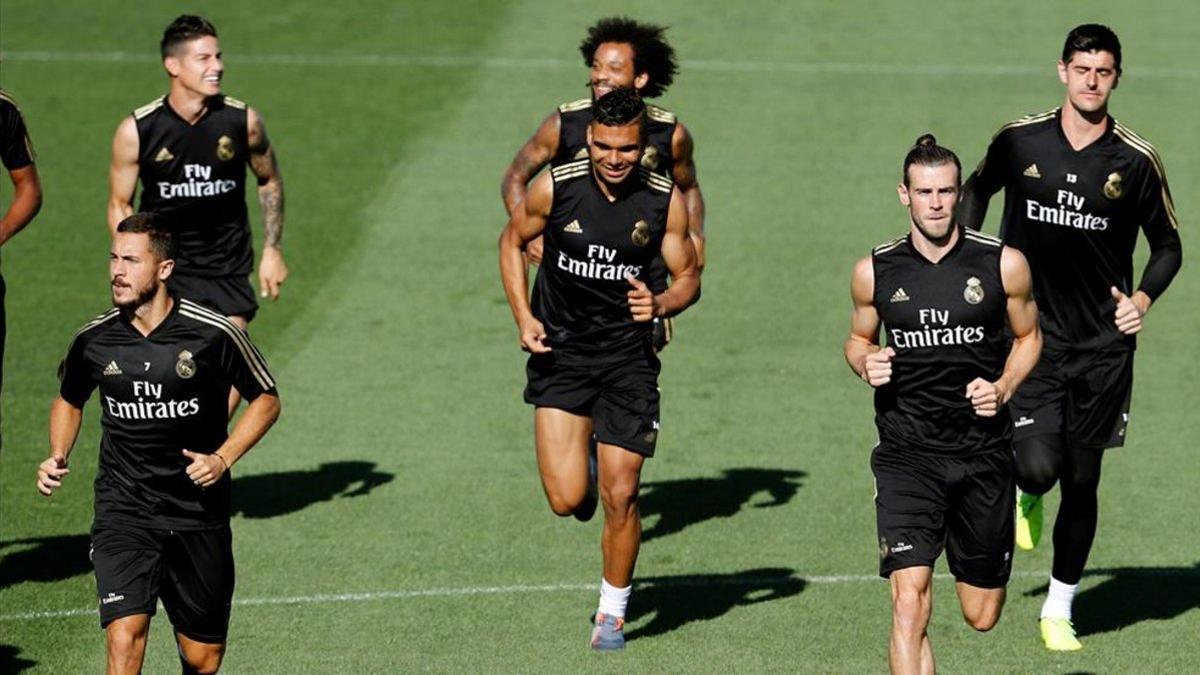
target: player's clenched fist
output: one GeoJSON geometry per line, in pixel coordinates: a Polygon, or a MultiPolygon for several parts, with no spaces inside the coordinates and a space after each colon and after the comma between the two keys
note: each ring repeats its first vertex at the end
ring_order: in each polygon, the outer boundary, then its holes
{"type": "Polygon", "coordinates": [[[202,488],[208,488],[217,482],[226,471],[228,467],[223,459],[215,453],[209,454],[197,453],[184,449],[181,453],[192,462],[186,467],[186,472],[190,480],[196,485],[202,488]]]}
{"type": "Polygon", "coordinates": [[[535,354],[550,352],[551,348],[543,342],[547,337],[543,323],[531,317],[521,323],[519,339],[521,348],[525,351],[535,354]]]}
{"type": "Polygon", "coordinates": [[[58,454],[48,458],[39,465],[37,473],[38,477],[37,488],[42,495],[50,496],[54,489],[61,486],[62,478],[69,473],[66,459],[58,454]]]}
{"type": "Polygon", "coordinates": [[[895,356],[895,352],[890,346],[867,355],[865,359],[865,366],[861,377],[872,386],[877,387],[887,384],[891,381],[892,369],[892,360],[895,356]]]}
{"type": "Polygon", "coordinates": [[[1007,402],[1006,393],[1003,387],[995,382],[990,382],[982,378],[976,378],[967,385],[965,394],[970,400],[976,414],[981,417],[992,417],[996,415],[1002,405],[1007,402]]]}
{"type": "Polygon", "coordinates": [[[649,289],[645,283],[634,277],[626,277],[633,289],[627,292],[628,302],[633,319],[638,322],[645,322],[652,321],[655,317],[656,311],[654,295],[649,289]]]}

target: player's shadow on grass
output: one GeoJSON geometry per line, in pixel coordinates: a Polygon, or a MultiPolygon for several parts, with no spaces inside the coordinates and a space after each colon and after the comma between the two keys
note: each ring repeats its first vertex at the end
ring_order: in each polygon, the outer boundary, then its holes
{"type": "Polygon", "coordinates": [[[86,534],[76,535],[65,535],[4,541],[0,545],[0,589],[28,581],[39,582],[55,582],[90,572],[93,568],[89,559],[90,536],[86,534]]]}
{"type": "MultiPolygon", "coordinates": [[[[1190,567],[1131,567],[1088,570],[1086,576],[1107,577],[1099,584],[1080,592],[1074,601],[1073,612],[1075,626],[1080,636],[1117,631],[1143,621],[1173,619],[1193,609],[1200,608],[1200,561],[1190,567]]],[[[1044,584],[1025,595],[1044,595],[1048,590],[1044,584]]]]}
{"type": "Polygon", "coordinates": [[[359,461],[324,462],[315,469],[244,476],[235,478],[233,488],[233,513],[249,518],[271,518],[295,512],[315,503],[329,501],[337,498],[362,496],[395,479],[395,474],[377,471],[375,462],[359,461]]]}
{"type": "Polygon", "coordinates": [[[659,516],[652,527],[643,531],[642,542],[679,532],[689,526],[713,519],[733,517],[747,504],[755,508],[766,508],[784,505],[792,499],[802,485],[800,481],[808,475],[805,471],[755,468],[725,469],[721,476],[646,482],[642,484],[638,504],[643,519],[659,516]],[[764,497],[760,502],[750,502],[761,493],[764,497]]]}
{"type": "Polygon", "coordinates": [[[0,673],[19,673],[25,670],[36,666],[37,662],[22,658],[18,656],[21,650],[19,647],[4,644],[0,644],[0,673]]]}
{"type": "Polygon", "coordinates": [[[646,624],[629,630],[625,636],[630,640],[650,637],[671,632],[689,623],[714,619],[724,615],[736,607],[752,605],[798,595],[806,586],[805,580],[794,575],[794,570],[783,568],[760,568],[739,573],[722,575],[690,575],[640,578],[630,603],[629,623],[634,624],[649,614],[653,616],[646,624]]]}

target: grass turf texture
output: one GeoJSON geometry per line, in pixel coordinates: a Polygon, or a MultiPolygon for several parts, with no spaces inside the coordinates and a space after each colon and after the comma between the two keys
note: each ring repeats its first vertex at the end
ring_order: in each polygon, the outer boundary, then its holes
{"type": "MultiPolygon", "coordinates": [[[[206,4],[228,58],[225,90],[261,109],[280,157],[288,192],[287,255],[293,274],[279,303],[264,308],[252,329],[281,383],[285,415],[270,436],[235,470],[237,602],[394,591],[414,593],[234,607],[227,672],[565,671],[569,670],[877,672],[885,667],[888,591],[873,575],[876,555],[868,450],[874,439],[868,389],[848,374],[841,359],[852,261],[906,227],[893,193],[903,153],[919,134],[931,130],[971,167],[1000,123],[1059,103],[1052,65],[1067,29],[1086,20],[1109,22],[1124,39],[1127,73],[1112,106],[1117,116],[1160,148],[1185,229],[1200,208],[1194,111],[1200,103],[1191,29],[1200,10],[1179,1],[1145,10],[1118,3],[1071,6],[945,3],[917,8],[860,3],[752,6],[732,19],[719,3],[461,3],[422,9],[379,1],[346,8],[321,2],[206,4]],[[697,139],[699,173],[709,206],[710,260],[702,303],[679,320],[678,342],[664,355],[662,437],[644,476],[646,529],[625,654],[597,657],[584,647],[599,580],[598,524],[554,519],[544,505],[533,460],[530,410],[520,401],[524,362],[497,278],[494,241],[503,220],[497,186],[510,155],[556,103],[586,95],[574,46],[595,16],[623,12],[668,24],[684,68],[663,104],[678,111],[697,139]],[[317,57],[327,61],[274,63],[266,55],[317,57]],[[442,57],[374,62],[363,55],[442,57]],[[494,589],[467,594],[420,594],[435,589],[494,589]]],[[[74,329],[105,307],[105,181],[109,140],[119,116],[165,91],[154,44],[176,5],[12,1],[0,7],[0,84],[18,98],[30,124],[47,193],[39,219],[3,251],[9,323],[0,486],[0,614],[89,608],[96,600],[86,552],[98,432],[96,403],[90,403],[66,487],[50,501],[35,495],[32,472],[45,453],[45,410],[55,391],[54,370],[74,329]]],[[[938,580],[931,634],[940,665],[947,671],[1184,671],[1191,665],[1200,618],[1200,574],[1191,518],[1199,506],[1188,439],[1196,438],[1197,324],[1190,244],[1184,271],[1150,316],[1141,344],[1129,445],[1106,460],[1100,531],[1076,607],[1085,651],[1056,656],[1041,649],[1036,624],[1051,547],[1018,555],[1006,614],[993,634],[976,636],[958,618],[951,582],[938,580]]],[[[103,638],[93,615],[0,620],[0,670],[89,673],[103,665],[103,638]]],[[[147,672],[177,669],[165,615],[152,628],[147,672]]]]}

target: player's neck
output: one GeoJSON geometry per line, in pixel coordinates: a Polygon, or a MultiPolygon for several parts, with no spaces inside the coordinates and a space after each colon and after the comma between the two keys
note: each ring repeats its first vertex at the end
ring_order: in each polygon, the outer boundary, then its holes
{"type": "Polygon", "coordinates": [[[173,82],[168,98],[168,103],[178,116],[190,124],[194,124],[207,113],[209,97],[203,94],[189,90],[176,82],[173,82]]]}
{"type": "Polygon", "coordinates": [[[609,183],[601,178],[593,166],[593,178],[602,193],[608,201],[613,202],[628,194],[632,181],[632,177],[628,177],[620,183],[614,184],[609,183]]]}
{"type": "Polygon", "coordinates": [[[1075,150],[1079,150],[1098,140],[1107,130],[1108,121],[1107,106],[1095,112],[1086,112],[1076,109],[1068,99],[1062,107],[1061,122],[1063,132],[1068,141],[1075,150]]]}
{"type": "Polygon", "coordinates": [[[923,257],[933,263],[937,263],[951,251],[961,236],[957,224],[953,225],[944,239],[929,239],[915,224],[911,227],[910,240],[915,250],[923,257]]]}
{"type": "Polygon", "coordinates": [[[147,302],[133,309],[129,318],[130,322],[143,336],[147,336],[155,330],[169,314],[175,302],[166,291],[165,286],[161,286],[158,292],[147,302]]]}

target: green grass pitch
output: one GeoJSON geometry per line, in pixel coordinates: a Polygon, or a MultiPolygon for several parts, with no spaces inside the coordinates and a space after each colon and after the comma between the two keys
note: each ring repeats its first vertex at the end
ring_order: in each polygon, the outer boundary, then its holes
{"type": "MultiPolygon", "coordinates": [[[[1086,20],[1110,23],[1124,41],[1126,75],[1113,100],[1113,114],[1159,147],[1185,230],[1200,210],[1200,87],[1194,3],[755,2],[742,6],[708,0],[663,2],[303,2],[203,2],[227,54],[226,91],[261,109],[279,155],[287,189],[286,251],[293,278],[251,328],[281,383],[284,411],[278,427],[236,468],[234,533],[239,578],[225,672],[878,672],[886,669],[888,587],[877,579],[869,450],[874,440],[869,392],[842,364],[853,260],[907,227],[893,191],[904,152],[919,134],[931,130],[972,167],[999,124],[1061,101],[1053,65],[1067,29],[1086,20]],[[531,410],[521,402],[523,359],[498,279],[494,241],[503,223],[498,180],[510,156],[554,105],[586,95],[576,45],[592,20],[618,12],[668,24],[683,67],[662,105],[677,111],[696,137],[698,171],[709,207],[710,257],[702,302],[678,321],[677,342],[665,353],[660,451],[644,472],[645,532],[625,653],[599,656],[584,648],[599,579],[598,524],[554,519],[543,501],[534,466],[531,410]]],[[[105,663],[87,549],[100,414],[92,401],[64,490],[48,501],[34,492],[34,468],[46,453],[46,409],[56,390],[55,369],[74,329],[107,306],[105,206],[109,142],[119,117],[166,91],[155,48],[163,26],[188,6],[162,2],[5,0],[0,8],[0,84],[22,103],[39,156],[47,203],[32,227],[3,248],[8,314],[0,498],[0,672],[97,673],[105,663]]],[[[1129,444],[1106,461],[1099,534],[1075,609],[1086,650],[1057,656],[1042,649],[1035,621],[1051,560],[1049,547],[1018,555],[1006,614],[992,634],[976,635],[959,618],[950,580],[938,579],[931,636],[945,672],[1186,672],[1196,669],[1200,584],[1194,439],[1200,437],[1196,296],[1192,238],[1185,232],[1185,269],[1149,317],[1139,351],[1129,444]]],[[[161,614],[152,630],[146,672],[178,672],[168,624],[161,614]]]]}

